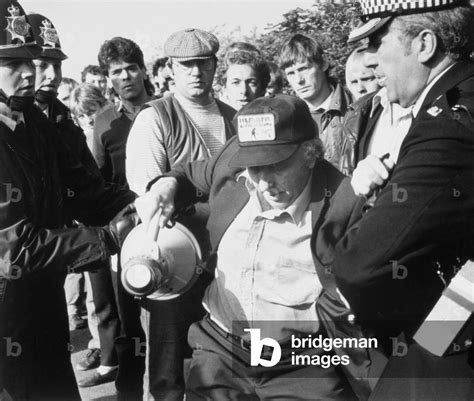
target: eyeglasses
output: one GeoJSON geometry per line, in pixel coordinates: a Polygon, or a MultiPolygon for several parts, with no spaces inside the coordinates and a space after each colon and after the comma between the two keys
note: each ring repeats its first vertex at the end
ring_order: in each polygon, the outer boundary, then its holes
{"type": "Polygon", "coordinates": [[[190,72],[195,66],[201,70],[205,71],[209,71],[215,68],[214,58],[208,58],[206,59],[196,59],[184,61],[173,60],[172,62],[174,66],[175,66],[179,69],[186,72],[190,72]]]}

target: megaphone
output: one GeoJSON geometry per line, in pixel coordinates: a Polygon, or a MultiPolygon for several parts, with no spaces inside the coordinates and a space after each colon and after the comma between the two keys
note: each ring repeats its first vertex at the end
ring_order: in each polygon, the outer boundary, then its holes
{"type": "Polygon", "coordinates": [[[198,277],[202,272],[201,262],[202,258],[200,247],[195,237],[186,227],[179,223],[175,223],[172,227],[165,227],[161,229],[157,240],[153,241],[148,237],[145,227],[141,224],[135,227],[126,238],[121,249],[121,262],[122,268],[121,281],[126,291],[138,298],[146,297],[155,300],[168,300],[178,297],[191,288],[198,277]]]}

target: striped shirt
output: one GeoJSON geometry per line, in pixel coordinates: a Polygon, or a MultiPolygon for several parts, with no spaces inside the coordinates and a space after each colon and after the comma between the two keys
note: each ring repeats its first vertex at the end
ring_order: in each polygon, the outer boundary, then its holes
{"type": "MultiPolygon", "coordinates": [[[[153,179],[167,172],[168,160],[166,147],[162,129],[156,116],[156,111],[152,108],[148,108],[141,111],[136,117],[129,134],[126,149],[126,170],[127,178],[130,188],[139,195],[145,194],[148,183],[153,179]]],[[[221,148],[225,141],[225,125],[224,120],[214,99],[209,105],[203,106],[189,101],[176,93],[175,97],[189,117],[201,137],[202,141],[206,146],[209,155],[213,155],[221,148]]]]}

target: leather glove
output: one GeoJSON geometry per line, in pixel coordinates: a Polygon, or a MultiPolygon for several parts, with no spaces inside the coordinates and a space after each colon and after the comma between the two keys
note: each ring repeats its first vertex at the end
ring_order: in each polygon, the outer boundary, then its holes
{"type": "Polygon", "coordinates": [[[137,213],[134,203],[131,203],[119,212],[108,225],[102,228],[105,235],[105,242],[112,255],[119,252],[126,237],[133,228],[140,223],[140,219],[137,213]]]}

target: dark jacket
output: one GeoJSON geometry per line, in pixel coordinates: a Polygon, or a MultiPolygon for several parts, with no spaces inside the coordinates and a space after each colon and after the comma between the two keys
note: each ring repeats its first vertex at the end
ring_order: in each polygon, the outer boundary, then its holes
{"type": "Polygon", "coordinates": [[[448,281],[466,259],[474,257],[474,122],[474,66],[470,63],[458,63],[445,73],[429,92],[418,115],[414,120],[401,146],[398,161],[387,184],[378,195],[375,204],[356,224],[352,225],[337,247],[334,269],[340,289],[349,301],[359,318],[369,324],[371,320],[378,330],[383,329],[385,336],[396,335],[404,329],[410,334],[420,324],[440,295],[444,287],[443,280],[448,281]]]}
{"type": "Polygon", "coordinates": [[[319,136],[322,141],[325,148],[325,159],[336,167],[339,167],[344,139],[345,134],[342,127],[343,119],[348,109],[349,105],[352,101],[350,94],[344,90],[343,86],[335,82],[331,82],[335,87],[329,108],[317,117],[317,112],[312,111],[312,115],[319,128],[319,136]],[[320,124],[317,123],[320,119],[320,124]]]}
{"type": "Polygon", "coordinates": [[[365,155],[368,141],[362,141],[362,138],[367,139],[373,128],[382,110],[381,104],[373,106],[373,100],[377,92],[365,95],[355,102],[349,105],[346,113],[343,119],[342,126],[342,139],[341,156],[338,168],[343,174],[350,176],[361,159],[361,153],[365,155]]]}
{"type": "Polygon", "coordinates": [[[107,182],[111,182],[123,185],[127,185],[125,169],[125,151],[127,140],[132,123],[132,119],[125,113],[118,110],[116,105],[110,105],[97,115],[94,126],[93,153],[102,175],[107,182]]]}
{"type": "MultiPolygon", "coordinates": [[[[312,214],[313,232],[311,243],[312,248],[325,249],[323,259],[314,255],[315,272],[324,288],[317,302],[318,315],[322,325],[321,331],[332,337],[350,336],[356,337],[361,335],[359,328],[348,321],[349,312],[337,295],[335,281],[332,272],[332,250],[337,239],[342,237],[348,225],[359,212],[355,208],[356,198],[352,191],[348,178],[344,177],[338,170],[325,160],[316,161],[313,173],[310,206],[312,214]],[[337,194],[344,194],[340,198],[344,200],[336,205],[333,201],[337,194]],[[325,232],[330,231],[330,235],[319,235],[325,232]]],[[[249,200],[249,193],[245,186],[245,180],[235,178],[242,169],[236,168],[229,168],[228,163],[237,150],[238,145],[236,137],[227,142],[219,154],[209,160],[199,161],[179,166],[167,175],[175,177],[179,182],[176,203],[177,207],[184,207],[193,202],[209,200],[210,214],[207,226],[210,236],[212,252],[206,269],[212,271],[216,265],[217,248],[224,233],[235,218],[249,200]]],[[[367,374],[369,359],[365,350],[347,350],[351,357],[351,364],[348,368],[350,377],[364,378],[367,374]]],[[[364,393],[363,379],[355,390],[364,393]]]]}
{"type": "Polygon", "coordinates": [[[97,228],[69,229],[62,228],[70,217],[91,225],[103,225],[113,218],[122,208],[135,198],[132,192],[105,187],[102,178],[86,169],[64,144],[56,129],[35,106],[24,113],[26,125],[14,132],[0,123],[0,259],[0,339],[8,338],[22,347],[19,356],[11,357],[8,340],[2,342],[0,348],[0,387],[5,386],[15,399],[23,399],[30,395],[34,399],[52,400],[56,394],[60,400],[74,399],[75,383],[70,364],[68,344],[69,336],[63,286],[66,272],[102,267],[109,256],[102,237],[101,230],[97,228]],[[72,213],[69,217],[66,212],[66,208],[72,213]]]}
{"type": "Polygon", "coordinates": [[[71,152],[77,156],[80,161],[91,173],[100,174],[98,167],[90,150],[87,145],[86,137],[82,129],[75,124],[71,116],[70,109],[62,103],[56,98],[55,98],[49,110],[49,120],[55,124],[59,133],[59,139],[64,140],[64,144],[70,148],[71,152]]]}

